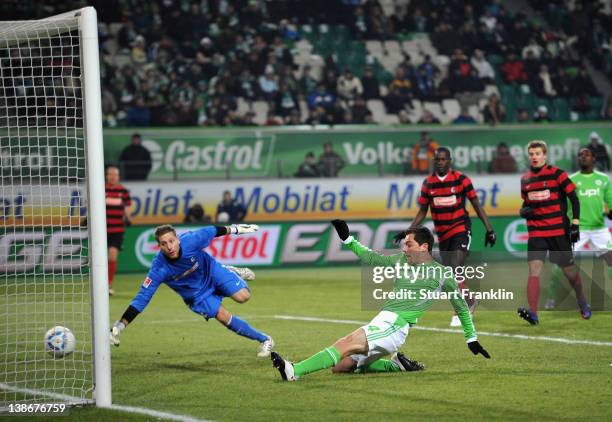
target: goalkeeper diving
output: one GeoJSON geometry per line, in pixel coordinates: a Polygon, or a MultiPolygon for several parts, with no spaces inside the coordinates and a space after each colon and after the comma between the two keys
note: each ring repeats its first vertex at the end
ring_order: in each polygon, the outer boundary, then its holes
{"type": "MultiPolygon", "coordinates": [[[[283,381],[294,381],[307,374],[331,367],[333,373],[405,372],[424,369],[423,364],[409,359],[398,350],[406,340],[411,326],[415,325],[418,319],[433,303],[433,293],[430,299],[423,299],[417,294],[403,299],[388,299],[382,309],[370,322],[338,340],[331,346],[302,361],[295,363],[285,360],[276,352],[271,353],[272,365],[279,371],[283,381]],[[391,355],[391,359],[381,359],[387,355],[391,355]]],[[[469,350],[475,355],[480,354],[489,359],[490,355],[479,343],[468,306],[462,296],[454,278],[443,276],[447,271],[428,271],[428,267],[443,267],[430,256],[435,239],[430,230],[421,226],[410,228],[404,232],[404,244],[400,253],[388,256],[373,251],[363,245],[350,235],[347,223],[342,220],[332,220],[333,225],[343,243],[355,253],[363,264],[370,266],[422,265],[424,267],[416,279],[396,278],[393,287],[396,293],[404,290],[452,293],[450,301],[461,323],[469,350]]]]}
{"type": "Polygon", "coordinates": [[[269,357],[275,343],[271,337],[253,328],[245,321],[230,313],[221,303],[226,296],[239,303],[246,303],[251,295],[247,282],[235,272],[219,263],[204,250],[216,236],[237,235],[256,232],[259,227],[253,224],[239,224],[229,226],[209,226],[177,235],[176,229],[169,225],[163,225],[156,228],[154,236],[161,250],[153,260],[151,268],[139,291],[121,317],[111,328],[111,344],[119,346],[121,333],[148,304],[160,285],[164,283],[181,296],[185,304],[193,311],[207,319],[214,318],[230,330],[237,334],[256,341],[260,343],[258,357],[269,357]]]}

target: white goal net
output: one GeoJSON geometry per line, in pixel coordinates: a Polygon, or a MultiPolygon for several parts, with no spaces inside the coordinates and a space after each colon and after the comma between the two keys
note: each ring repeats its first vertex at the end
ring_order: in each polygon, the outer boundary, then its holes
{"type": "Polygon", "coordinates": [[[0,409],[12,404],[63,401],[82,403],[94,400],[94,354],[92,321],[92,277],[90,229],[82,224],[90,204],[86,200],[90,189],[87,160],[88,138],[84,97],[83,56],[81,13],[77,11],[37,21],[0,22],[0,409]],[[58,325],[68,327],[76,336],[76,347],[73,353],[62,358],[55,358],[45,351],[44,336],[48,329],[58,325]]]}

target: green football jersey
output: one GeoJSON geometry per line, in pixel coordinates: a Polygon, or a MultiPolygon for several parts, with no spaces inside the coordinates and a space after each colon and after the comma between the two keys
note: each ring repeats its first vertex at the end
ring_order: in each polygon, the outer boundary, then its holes
{"type": "Polygon", "coordinates": [[[610,185],[610,181],[607,175],[598,171],[593,171],[593,173],[588,174],[577,172],[571,175],[570,178],[575,185],[580,204],[580,229],[589,230],[601,229],[606,227],[604,220],[604,204],[606,204],[609,210],[612,210],[612,189],[610,185]]]}
{"type": "MultiPolygon", "coordinates": [[[[460,291],[454,278],[446,276],[445,267],[433,260],[431,263],[420,266],[417,278],[396,278],[393,287],[393,291],[402,293],[403,299],[387,299],[382,309],[387,311],[394,312],[410,324],[416,324],[417,320],[433,303],[436,298],[436,293],[443,292],[448,293],[449,300],[461,322],[466,340],[477,337],[467,303],[461,296],[460,291]],[[411,290],[414,294],[407,294],[411,290]]],[[[362,263],[368,266],[378,266],[393,267],[397,264],[402,266],[408,261],[404,253],[400,253],[387,256],[371,250],[353,238],[346,245],[359,257],[362,263]]]]}

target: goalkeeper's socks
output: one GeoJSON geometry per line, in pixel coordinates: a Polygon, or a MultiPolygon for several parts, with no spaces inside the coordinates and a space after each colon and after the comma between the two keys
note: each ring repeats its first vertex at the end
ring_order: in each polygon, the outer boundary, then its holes
{"type": "Polygon", "coordinates": [[[401,372],[401,368],[394,362],[390,360],[386,359],[379,359],[364,367],[358,368],[355,372],[359,373],[394,372],[401,372]]]}
{"type": "Polygon", "coordinates": [[[108,264],[108,273],[109,287],[113,285],[112,284],[116,271],[117,265],[117,261],[110,261],[109,259],[108,264]]]}
{"type": "Polygon", "coordinates": [[[299,377],[309,373],[335,366],[340,360],[341,356],[336,347],[331,346],[304,360],[293,365],[295,375],[299,377]]]}
{"type": "Polygon", "coordinates": [[[528,276],[528,282],[527,291],[529,307],[531,312],[533,316],[537,316],[537,311],[540,292],[540,280],[539,276],[528,276]]]}
{"type": "Polygon", "coordinates": [[[232,316],[230,322],[226,327],[239,335],[255,340],[261,343],[268,340],[268,336],[256,330],[252,327],[245,321],[233,315],[232,316]]]}

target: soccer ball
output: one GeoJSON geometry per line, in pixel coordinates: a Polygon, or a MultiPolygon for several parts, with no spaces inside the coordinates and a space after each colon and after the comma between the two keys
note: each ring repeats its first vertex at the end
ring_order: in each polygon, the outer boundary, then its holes
{"type": "Polygon", "coordinates": [[[56,326],[47,331],[44,338],[45,351],[56,358],[61,358],[70,354],[75,350],[76,342],[75,336],[68,328],[60,326],[56,326]]]}

